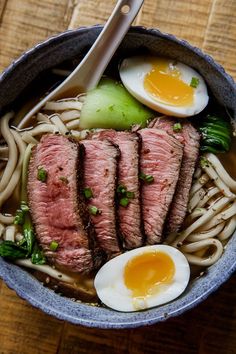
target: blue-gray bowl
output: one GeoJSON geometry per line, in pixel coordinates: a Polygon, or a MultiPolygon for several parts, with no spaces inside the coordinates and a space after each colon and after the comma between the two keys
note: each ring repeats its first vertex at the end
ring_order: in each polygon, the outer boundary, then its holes
{"type": "MultiPolygon", "coordinates": [[[[131,313],[120,313],[106,308],[90,306],[82,303],[76,303],[69,299],[56,294],[51,290],[46,288],[38,281],[23,269],[0,258],[0,275],[9,287],[15,290],[18,295],[36,307],[51,315],[63,320],[90,327],[105,328],[132,328],[155,323],[180,314],[194,307],[205,299],[223,283],[229,278],[236,268],[236,233],[233,234],[223,255],[218,262],[209,268],[204,276],[199,278],[192,282],[183,295],[171,303],[141,312],[131,313]]],[[[25,53],[5,70],[0,77],[0,111],[3,112],[13,106],[26,87],[41,75],[44,71],[72,58],[83,56],[97,37],[101,30],[101,25],[89,28],[82,28],[60,34],[41,43],[25,53]]],[[[197,48],[168,34],[164,34],[157,30],[138,27],[132,27],[115,55],[115,62],[120,56],[144,52],[148,49],[151,53],[173,57],[197,69],[205,79],[211,91],[219,102],[233,112],[236,119],[236,86],[232,78],[225,72],[223,68],[210,57],[197,48]]]]}

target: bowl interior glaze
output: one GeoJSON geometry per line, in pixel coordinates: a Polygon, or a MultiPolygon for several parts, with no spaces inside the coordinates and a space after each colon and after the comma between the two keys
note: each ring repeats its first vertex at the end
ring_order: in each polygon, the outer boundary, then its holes
{"type": "MultiPolygon", "coordinates": [[[[17,294],[45,312],[60,319],[90,327],[105,328],[132,328],[155,323],[180,314],[192,308],[202,301],[212,292],[225,282],[236,269],[236,232],[229,242],[223,255],[217,263],[209,268],[204,276],[197,279],[189,285],[186,291],[177,299],[168,304],[141,312],[131,313],[121,313],[105,308],[95,307],[81,303],[77,303],[56,294],[52,291],[44,287],[36,279],[23,269],[0,258],[0,275],[10,288],[14,289],[17,294]]],[[[114,57],[109,67],[110,72],[115,71],[121,57],[149,52],[174,58],[197,69],[205,79],[212,93],[218,101],[236,116],[236,86],[232,78],[214,60],[186,42],[176,39],[173,35],[164,34],[157,30],[134,27],[128,33],[114,57]]],[[[0,77],[0,109],[2,113],[14,105],[19,95],[24,93],[25,88],[35,80],[39,80],[43,72],[67,60],[84,56],[100,32],[102,27],[96,26],[66,32],[51,38],[44,42],[39,44],[24,54],[7,68],[0,77]]]]}

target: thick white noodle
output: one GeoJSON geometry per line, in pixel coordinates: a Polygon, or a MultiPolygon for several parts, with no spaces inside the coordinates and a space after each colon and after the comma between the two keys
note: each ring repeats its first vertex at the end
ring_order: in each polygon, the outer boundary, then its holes
{"type": "Polygon", "coordinates": [[[72,137],[78,140],[87,139],[85,138],[89,135],[90,131],[88,130],[77,131],[75,130],[71,130],[71,133],[72,137]]]}
{"type": "Polygon", "coordinates": [[[69,130],[64,123],[60,118],[61,117],[57,114],[54,114],[49,117],[49,118],[51,122],[55,125],[60,133],[60,134],[64,135],[69,134],[69,130]]]}
{"type": "Polygon", "coordinates": [[[193,233],[188,236],[187,241],[190,242],[194,242],[210,238],[217,236],[223,229],[225,225],[225,223],[223,222],[221,223],[215,227],[209,230],[193,233]]]}
{"type": "Polygon", "coordinates": [[[46,124],[42,124],[38,125],[32,129],[27,131],[22,132],[21,135],[23,140],[24,140],[24,136],[29,134],[33,137],[39,135],[49,133],[59,133],[57,127],[55,125],[51,124],[44,123],[46,124]]]}
{"type": "Polygon", "coordinates": [[[206,156],[206,157],[214,167],[214,168],[222,180],[232,191],[236,193],[236,181],[232,179],[221,163],[219,159],[215,155],[211,153],[207,153],[206,156]]]}
{"type": "Polygon", "coordinates": [[[77,130],[75,129],[79,129],[80,123],[80,119],[77,119],[73,120],[67,123],[66,126],[67,128],[71,130],[72,129],[77,130]]]}
{"type": "Polygon", "coordinates": [[[197,167],[195,172],[194,175],[194,179],[199,179],[201,177],[202,171],[200,167],[197,167]]]}
{"type": "Polygon", "coordinates": [[[9,151],[8,161],[3,174],[1,178],[0,185],[0,192],[4,191],[13,173],[17,163],[18,153],[16,144],[13,136],[9,127],[9,121],[12,117],[13,119],[14,114],[12,111],[1,118],[0,123],[0,130],[3,137],[8,147],[9,151]]]}
{"type": "Polygon", "coordinates": [[[33,137],[30,132],[27,131],[22,134],[22,139],[25,143],[30,144],[37,144],[38,142],[38,140],[33,137]]]}
{"type": "Polygon", "coordinates": [[[50,120],[48,116],[46,114],[38,113],[37,116],[37,121],[40,122],[45,122],[49,124],[50,124],[50,120]]]}
{"type": "MultiPolygon", "coordinates": [[[[21,169],[24,156],[24,154],[26,147],[25,143],[23,142],[19,133],[11,129],[11,132],[17,144],[19,151],[19,156],[17,165],[12,175],[9,180],[7,185],[3,192],[0,195],[0,209],[6,200],[11,196],[20,180],[21,174],[21,169]]],[[[0,214],[0,222],[3,222],[3,217],[4,219],[4,223],[9,224],[13,223],[12,222],[12,216],[7,216],[0,214]]]]}
{"type": "Polygon", "coordinates": [[[205,267],[210,266],[219,260],[223,252],[223,247],[222,243],[218,240],[213,238],[209,238],[211,239],[208,239],[196,242],[186,245],[183,246],[179,249],[183,252],[190,264],[200,265],[205,267]],[[211,247],[212,246],[214,246],[215,251],[209,256],[204,258],[193,254],[191,253],[197,252],[203,249],[211,247]]]}
{"type": "Polygon", "coordinates": [[[207,229],[207,230],[211,228],[216,226],[223,221],[225,221],[231,218],[235,215],[236,215],[236,200],[233,204],[226,209],[221,212],[215,216],[208,222],[203,226],[207,229]]]}
{"type": "Polygon", "coordinates": [[[203,199],[200,199],[196,207],[199,208],[200,208],[206,205],[207,202],[214,196],[221,191],[217,188],[219,187],[214,187],[209,189],[208,190],[206,194],[203,199]]]}
{"type": "Polygon", "coordinates": [[[236,228],[236,215],[227,221],[227,222],[224,229],[217,235],[219,236],[217,236],[220,241],[224,241],[226,240],[232,235],[236,228]]]}
{"type": "Polygon", "coordinates": [[[207,222],[214,216],[220,212],[227,204],[229,204],[232,199],[227,197],[223,197],[215,203],[211,208],[207,210],[207,212],[198,219],[191,225],[188,228],[181,232],[181,233],[176,239],[172,245],[173,246],[178,248],[178,244],[180,244],[193,232],[207,222]]]}
{"type": "Polygon", "coordinates": [[[192,221],[197,218],[198,218],[206,213],[207,209],[205,208],[195,208],[195,209],[192,213],[188,215],[186,219],[188,224],[190,222],[192,221]]]}
{"type": "Polygon", "coordinates": [[[209,181],[209,176],[207,174],[203,174],[193,185],[190,191],[190,196],[189,196],[190,198],[200,189],[209,181]]]}
{"type": "Polygon", "coordinates": [[[60,117],[61,119],[64,123],[69,122],[75,119],[79,119],[80,117],[80,111],[76,110],[68,110],[70,111],[65,111],[60,114],[60,117]]]}
{"type": "Polygon", "coordinates": [[[13,225],[9,225],[11,226],[7,226],[5,230],[5,232],[3,238],[3,239],[7,241],[11,241],[14,242],[15,240],[16,227],[13,225]]]}
{"type": "Polygon", "coordinates": [[[193,195],[188,204],[188,212],[191,213],[195,208],[198,204],[200,199],[201,202],[205,196],[207,192],[204,188],[201,188],[193,195]]]}
{"type": "Polygon", "coordinates": [[[214,183],[226,197],[230,197],[228,198],[235,196],[230,190],[229,188],[223,181],[216,172],[211,163],[209,161],[209,164],[203,164],[202,169],[207,173],[210,178],[214,183]]]}
{"type": "Polygon", "coordinates": [[[47,265],[40,265],[32,264],[31,260],[29,259],[18,259],[20,260],[16,260],[15,263],[21,266],[36,270],[44,273],[60,281],[66,282],[69,283],[74,283],[75,281],[73,278],[61,272],[60,272],[53,268],[47,265]]]}
{"type": "Polygon", "coordinates": [[[52,102],[47,102],[43,108],[43,110],[50,111],[62,111],[71,109],[74,110],[81,110],[83,104],[76,99],[75,100],[69,99],[71,100],[65,100],[58,102],[60,101],[55,102],[51,101],[52,102]]]}

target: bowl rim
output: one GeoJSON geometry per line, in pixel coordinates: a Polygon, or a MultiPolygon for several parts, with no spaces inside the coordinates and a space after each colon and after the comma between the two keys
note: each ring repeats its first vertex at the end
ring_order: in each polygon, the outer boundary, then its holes
{"type": "MultiPolygon", "coordinates": [[[[18,295],[35,307],[61,320],[89,327],[102,328],[111,328],[115,329],[128,328],[134,328],[146,325],[151,325],[153,324],[181,314],[191,309],[204,300],[212,293],[218,289],[220,285],[224,283],[236,270],[236,259],[228,269],[224,271],[223,275],[202,294],[195,298],[190,302],[179,308],[175,309],[167,314],[164,313],[157,316],[154,312],[154,317],[146,319],[129,322],[105,322],[99,319],[95,320],[73,317],[57,310],[37,299],[37,294],[32,295],[32,293],[25,292],[21,285],[16,283],[14,277],[14,272],[11,274],[3,270],[9,267],[18,267],[23,272],[27,272],[14,264],[10,264],[1,258],[0,259],[0,276],[11,289],[15,290],[18,295]]],[[[0,84],[11,76],[18,67],[24,64],[25,61],[30,59],[34,54],[44,50],[44,48],[61,41],[61,39],[65,40],[74,36],[78,36],[83,33],[96,30],[101,31],[103,27],[102,25],[94,25],[96,26],[81,27],[74,30],[69,30],[53,36],[36,45],[22,54],[19,58],[14,61],[4,70],[0,76],[0,84]]],[[[174,35],[161,32],[160,30],[152,28],[148,28],[141,26],[133,26],[128,33],[147,34],[169,40],[179,45],[188,49],[208,62],[213,67],[224,76],[228,83],[233,89],[236,96],[236,84],[232,76],[227,73],[224,68],[213,59],[210,55],[206,54],[200,49],[191,45],[190,43],[185,40],[176,38],[174,35]]],[[[53,292],[54,296],[60,296],[58,295],[53,292]]],[[[36,280],[39,286],[42,285],[36,280]]],[[[66,300],[71,301],[70,299],[66,298],[66,300]]]]}

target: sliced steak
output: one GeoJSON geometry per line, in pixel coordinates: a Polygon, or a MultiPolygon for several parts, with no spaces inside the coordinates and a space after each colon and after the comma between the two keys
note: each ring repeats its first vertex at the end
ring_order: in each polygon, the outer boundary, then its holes
{"type": "Polygon", "coordinates": [[[91,214],[91,218],[94,225],[97,236],[97,240],[99,245],[106,253],[109,259],[120,253],[120,249],[116,227],[115,193],[116,189],[117,160],[119,156],[119,149],[107,140],[102,141],[96,140],[83,140],[83,144],[85,147],[85,160],[84,164],[85,186],[86,187],[91,189],[93,197],[88,200],[88,207],[91,212],[93,207],[95,214],[97,209],[97,214],[95,215],[91,214]]]}
{"type": "MultiPolygon", "coordinates": [[[[37,238],[44,251],[45,254],[49,261],[59,267],[74,272],[87,273],[91,271],[94,265],[93,256],[90,250],[94,236],[94,231],[89,222],[89,216],[86,210],[86,206],[78,189],[81,185],[82,181],[81,174],[82,172],[81,163],[83,159],[83,146],[62,136],[56,135],[47,135],[42,137],[39,143],[33,150],[29,166],[28,185],[28,195],[30,208],[32,217],[35,227],[37,238]],[[51,250],[53,240],[59,245],[55,251],[51,250]],[[41,181],[39,177],[38,171],[41,171],[41,181]],[[44,170],[46,174],[42,175],[44,170]]],[[[99,263],[98,259],[95,259],[95,264],[99,263]]]]}
{"type": "Polygon", "coordinates": [[[139,146],[140,138],[136,135],[138,134],[125,131],[120,132],[113,130],[104,130],[93,135],[93,139],[98,139],[102,140],[107,139],[111,141],[119,146],[121,156],[120,157],[118,165],[118,186],[125,186],[128,192],[134,192],[134,197],[129,200],[129,204],[125,207],[120,205],[118,200],[118,210],[119,230],[125,249],[131,249],[142,246],[143,240],[140,198],[139,165],[139,146]]]}
{"type": "Polygon", "coordinates": [[[183,152],[183,146],[178,140],[171,136],[165,131],[153,128],[147,128],[138,131],[142,138],[142,147],[140,159],[140,164],[141,174],[153,176],[154,180],[150,183],[144,182],[142,186],[142,208],[145,232],[147,239],[147,244],[153,244],[161,242],[164,223],[171,203],[175,192],[175,190],[179,175],[183,152]]]}
{"type": "Polygon", "coordinates": [[[172,202],[165,226],[165,230],[167,234],[169,233],[178,232],[184,220],[187,210],[187,206],[194,172],[198,158],[199,154],[200,142],[200,135],[196,129],[191,125],[191,123],[185,120],[178,121],[167,117],[156,118],[152,123],[152,126],[158,129],[162,129],[166,131],[171,135],[175,136],[178,140],[182,142],[184,145],[183,157],[178,182],[176,187],[176,191],[172,202]],[[174,131],[174,124],[178,122],[182,127],[181,131],[177,132],[174,131]]]}

